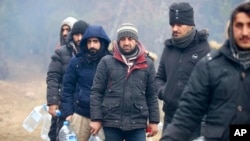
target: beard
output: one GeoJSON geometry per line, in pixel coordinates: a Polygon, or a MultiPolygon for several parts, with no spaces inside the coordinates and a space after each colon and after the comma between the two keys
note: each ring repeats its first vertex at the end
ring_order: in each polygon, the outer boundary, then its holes
{"type": "Polygon", "coordinates": [[[94,55],[99,51],[93,48],[92,48],[90,50],[89,48],[89,53],[90,55],[94,55]]]}

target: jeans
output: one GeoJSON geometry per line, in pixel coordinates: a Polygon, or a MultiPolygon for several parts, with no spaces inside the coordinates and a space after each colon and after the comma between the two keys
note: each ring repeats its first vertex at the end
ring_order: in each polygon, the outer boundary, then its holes
{"type": "Polygon", "coordinates": [[[58,117],[53,117],[52,116],[50,129],[48,135],[50,139],[50,141],[56,141],[57,135],[57,123],[58,117]]]}
{"type": "Polygon", "coordinates": [[[124,131],[118,128],[107,127],[103,127],[106,141],[146,141],[146,134],[145,129],[141,128],[143,129],[138,129],[126,131],[124,131]]]}

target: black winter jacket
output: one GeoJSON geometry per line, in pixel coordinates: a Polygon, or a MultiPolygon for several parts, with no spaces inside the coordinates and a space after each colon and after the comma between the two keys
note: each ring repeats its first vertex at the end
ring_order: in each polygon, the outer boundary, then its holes
{"type": "Polygon", "coordinates": [[[159,110],[156,91],[155,83],[154,79],[155,75],[155,70],[154,65],[151,59],[145,57],[142,50],[134,65],[129,69],[119,54],[116,45],[113,57],[111,56],[105,56],[100,62],[98,66],[91,93],[91,120],[96,121],[102,121],[103,127],[110,127],[119,128],[123,130],[131,130],[135,129],[146,128],[147,122],[148,121],[151,123],[159,123],[159,110]]]}
{"type": "Polygon", "coordinates": [[[192,71],[197,62],[203,57],[210,51],[210,47],[207,40],[208,33],[203,31],[197,31],[196,35],[191,43],[188,47],[182,49],[174,46],[171,39],[166,40],[164,49],[161,58],[156,76],[156,85],[158,89],[158,95],[159,99],[164,101],[163,111],[168,115],[171,119],[174,113],[178,106],[178,102],[180,97],[183,90],[186,85],[192,71]]]}
{"type": "Polygon", "coordinates": [[[172,122],[167,129],[166,135],[169,139],[179,141],[185,141],[185,140],[200,122],[204,114],[206,114],[205,125],[202,130],[202,134],[206,137],[206,141],[214,140],[212,141],[229,141],[229,124],[250,124],[250,104],[249,106],[250,98],[250,69],[244,70],[238,61],[233,57],[229,47],[228,40],[218,52],[211,52],[198,63],[191,76],[188,84],[181,98],[179,107],[172,122]]]}
{"type": "Polygon", "coordinates": [[[63,46],[55,50],[55,53],[52,55],[47,74],[46,83],[47,81],[47,104],[50,105],[58,105],[60,100],[60,91],[61,89],[63,76],[66,70],[68,64],[73,55],[72,53],[72,49],[71,47],[67,45],[63,45],[63,46]]]}

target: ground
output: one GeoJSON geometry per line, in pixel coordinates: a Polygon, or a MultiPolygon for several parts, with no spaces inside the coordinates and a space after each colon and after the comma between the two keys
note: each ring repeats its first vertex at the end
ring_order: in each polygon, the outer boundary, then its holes
{"type": "MultiPolygon", "coordinates": [[[[19,65],[9,61],[9,69],[11,74],[7,80],[0,80],[0,96],[1,106],[2,110],[0,110],[0,140],[9,141],[42,141],[41,137],[40,139],[41,124],[36,128],[34,132],[30,133],[25,130],[22,126],[22,122],[31,111],[34,106],[41,105],[46,103],[46,85],[45,81],[46,75],[45,71],[39,67],[35,65],[31,67],[30,63],[19,63],[19,65]]],[[[150,141],[158,141],[160,134],[155,137],[150,141]]]]}

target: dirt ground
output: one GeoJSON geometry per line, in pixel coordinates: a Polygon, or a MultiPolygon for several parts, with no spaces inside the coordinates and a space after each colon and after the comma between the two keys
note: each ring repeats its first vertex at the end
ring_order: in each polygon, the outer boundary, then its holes
{"type": "MultiPolygon", "coordinates": [[[[0,99],[1,103],[0,118],[0,140],[9,141],[42,141],[41,137],[40,139],[41,124],[36,128],[34,132],[30,133],[25,130],[22,126],[22,122],[31,111],[34,106],[40,105],[46,103],[46,85],[45,81],[46,75],[40,68],[35,66],[31,67],[27,64],[22,64],[18,65],[12,65],[14,66],[9,65],[10,70],[17,70],[15,71],[11,71],[8,80],[0,80],[0,99]]],[[[157,136],[153,137],[150,141],[159,141],[160,132],[157,136]]]]}

